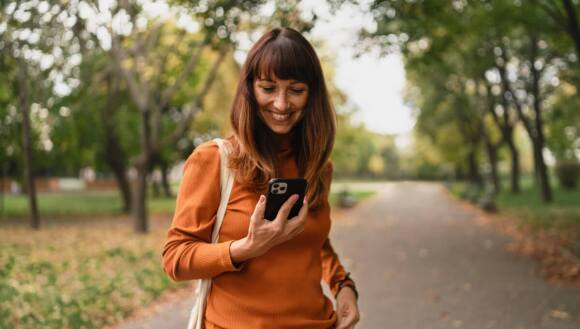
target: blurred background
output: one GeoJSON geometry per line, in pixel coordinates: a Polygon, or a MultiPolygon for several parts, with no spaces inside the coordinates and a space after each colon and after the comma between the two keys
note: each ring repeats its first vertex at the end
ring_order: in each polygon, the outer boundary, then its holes
{"type": "MultiPolygon", "coordinates": [[[[229,113],[241,65],[250,47],[269,28],[285,25],[299,30],[312,42],[320,56],[338,118],[338,132],[332,156],[335,173],[331,202],[337,207],[356,207],[359,201],[376,196],[378,189],[371,182],[441,181],[456,199],[464,198],[485,210],[508,216],[534,232],[551,232],[571,254],[580,254],[580,191],[578,187],[580,147],[580,100],[577,90],[580,85],[580,0],[312,1],[60,0],[1,1],[0,35],[0,328],[95,328],[116,324],[165,293],[189,285],[172,283],[160,266],[161,246],[172,217],[184,160],[203,141],[230,134],[229,113]]],[[[579,267],[566,280],[579,282],[579,267]]]]}

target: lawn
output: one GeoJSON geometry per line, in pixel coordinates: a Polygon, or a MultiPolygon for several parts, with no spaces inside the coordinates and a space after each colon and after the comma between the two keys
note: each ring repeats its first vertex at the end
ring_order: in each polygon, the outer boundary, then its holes
{"type": "MultiPolygon", "coordinates": [[[[117,215],[121,213],[122,205],[122,201],[119,195],[116,191],[85,191],[81,192],[53,193],[42,193],[38,194],[40,217],[88,217],[117,215]]],[[[28,214],[28,199],[23,195],[4,195],[2,200],[0,200],[0,218],[8,218],[12,219],[27,218],[28,214]]],[[[175,198],[166,198],[162,197],[156,198],[150,197],[148,205],[150,212],[154,215],[172,215],[175,207],[175,198]]],[[[357,201],[372,196],[375,192],[366,190],[358,191],[351,192],[357,201]]],[[[331,205],[335,205],[337,199],[336,195],[338,191],[333,191],[330,196],[331,205]]]]}
{"type": "MultiPolygon", "coordinates": [[[[499,212],[519,219],[521,223],[528,226],[533,229],[553,229],[565,231],[575,231],[580,237],[580,187],[572,190],[563,188],[554,183],[553,190],[553,202],[549,204],[542,203],[538,189],[534,186],[533,181],[530,177],[525,177],[522,181],[521,185],[522,189],[518,194],[512,193],[508,190],[508,182],[504,180],[503,189],[498,195],[496,199],[499,212]]],[[[455,183],[451,188],[451,192],[458,196],[464,195],[467,187],[464,183],[455,183]]]]}
{"type": "MultiPolygon", "coordinates": [[[[109,191],[56,192],[38,194],[39,211],[41,217],[83,217],[106,216],[120,214],[122,207],[122,201],[118,191],[109,191]]],[[[26,196],[22,195],[4,195],[2,200],[0,200],[0,218],[24,218],[28,216],[28,200],[26,196]]],[[[175,198],[154,198],[150,197],[148,206],[150,211],[154,214],[172,214],[175,206],[175,198]]]]}

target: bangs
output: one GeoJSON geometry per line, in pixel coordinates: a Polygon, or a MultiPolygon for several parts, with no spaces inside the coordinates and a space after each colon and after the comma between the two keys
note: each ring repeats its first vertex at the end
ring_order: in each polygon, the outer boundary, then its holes
{"type": "Polygon", "coordinates": [[[255,60],[251,68],[251,71],[254,78],[259,78],[273,80],[274,77],[284,80],[296,80],[305,83],[310,87],[314,86],[316,68],[311,55],[308,50],[298,43],[284,37],[279,37],[264,46],[256,55],[255,60]]]}

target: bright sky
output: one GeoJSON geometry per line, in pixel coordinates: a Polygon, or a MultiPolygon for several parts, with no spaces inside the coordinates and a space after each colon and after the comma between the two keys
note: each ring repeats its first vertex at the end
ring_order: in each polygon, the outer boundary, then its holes
{"type": "Polygon", "coordinates": [[[396,54],[381,58],[375,54],[366,54],[358,58],[353,58],[357,40],[357,33],[361,27],[371,27],[373,23],[368,13],[363,13],[359,7],[347,6],[334,15],[331,15],[326,2],[311,0],[301,2],[302,7],[306,12],[314,10],[320,18],[311,34],[314,38],[324,40],[336,55],[336,74],[335,83],[349,98],[359,110],[354,119],[363,123],[371,130],[379,133],[406,134],[412,129],[414,122],[409,108],[404,105],[402,94],[405,83],[405,77],[404,66],[400,56],[396,54]]]}

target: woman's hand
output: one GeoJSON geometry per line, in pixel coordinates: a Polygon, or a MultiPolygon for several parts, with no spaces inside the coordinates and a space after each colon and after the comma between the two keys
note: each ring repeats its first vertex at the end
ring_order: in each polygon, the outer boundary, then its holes
{"type": "Polygon", "coordinates": [[[360,319],[356,297],[354,291],[348,286],[344,286],[338,293],[336,297],[337,307],[337,320],[336,324],[335,329],[353,329],[360,319]]]}
{"type": "Polygon", "coordinates": [[[238,264],[248,259],[262,255],[275,246],[291,239],[303,232],[308,211],[308,202],[304,200],[303,205],[297,216],[288,220],[288,216],[293,206],[298,199],[298,195],[292,195],[281,207],[276,217],[273,221],[265,220],[264,217],[266,200],[265,196],[261,195],[250,220],[250,225],[248,235],[243,239],[235,241],[230,245],[230,254],[233,262],[238,264]]]}

